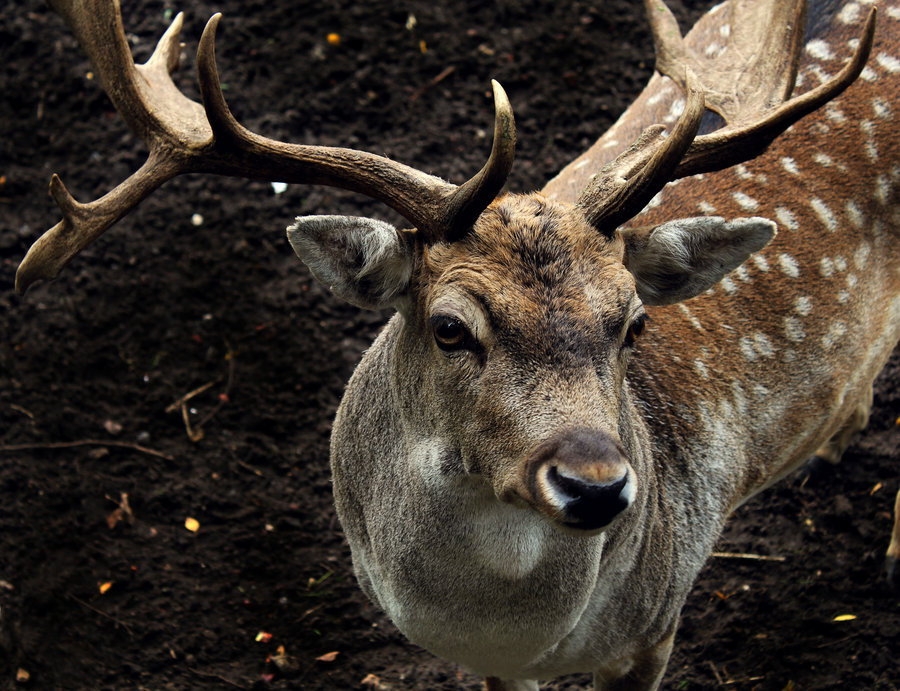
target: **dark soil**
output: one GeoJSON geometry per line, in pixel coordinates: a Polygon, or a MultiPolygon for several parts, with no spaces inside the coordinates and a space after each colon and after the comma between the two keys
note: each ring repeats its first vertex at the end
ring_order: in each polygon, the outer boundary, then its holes
{"type": "MultiPolygon", "coordinates": [[[[346,213],[394,218],[375,202],[327,189],[292,186],[279,195],[267,184],[195,176],[172,181],[73,262],[58,279],[19,298],[11,292],[15,268],[32,240],[59,219],[45,186],[57,171],[78,199],[95,199],[130,174],[144,158],[143,147],[118,119],[62,22],[38,1],[0,3],[0,314],[0,689],[334,689],[339,688],[476,689],[480,680],[410,645],[361,595],[351,573],[349,554],[332,507],[328,462],[329,424],[353,366],[388,315],[365,313],[340,303],[314,282],[286,244],[283,229],[298,213],[346,213]],[[204,438],[190,441],[177,401],[206,384],[186,405],[191,426],[204,438]],[[133,520],[117,509],[126,494],[133,520]],[[196,533],[185,528],[188,517],[200,523],[196,533]]],[[[250,128],[281,139],[370,149],[459,182],[478,170],[490,145],[489,78],[502,81],[516,110],[520,143],[511,189],[536,189],[598,136],[644,84],[653,59],[639,4],[630,0],[484,3],[198,0],[185,4],[187,57],[177,81],[195,95],[192,59],[205,18],[221,9],[218,59],[232,109],[250,128]]],[[[870,430],[852,446],[841,466],[810,481],[802,470],[735,513],[718,549],[782,557],[783,561],[714,558],[703,571],[686,609],[664,687],[671,689],[900,689],[900,605],[878,581],[898,479],[900,355],[896,354],[879,381],[870,430]]],[[[147,58],[172,9],[165,1],[126,2],[125,21],[139,61],[147,58]]],[[[685,22],[709,3],[676,7],[685,22]]],[[[552,688],[583,688],[587,678],[559,681],[552,688]]]]}

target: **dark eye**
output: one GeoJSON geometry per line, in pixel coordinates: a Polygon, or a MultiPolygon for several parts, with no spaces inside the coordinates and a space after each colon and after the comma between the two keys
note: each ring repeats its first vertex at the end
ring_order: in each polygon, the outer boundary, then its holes
{"type": "Polygon", "coordinates": [[[453,317],[442,315],[438,315],[431,318],[431,323],[436,343],[438,347],[445,351],[453,351],[470,347],[472,343],[472,337],[465,325],[459,320],[453,317]]]}
{"type": "Polygon", "coordinates": [[[640,337],[644,331],[649,317],[645,314],[641,314],[633,320],[628,328],[625,339],[622,347],[631,348],[634,344],[638,337],[640,337]]]}

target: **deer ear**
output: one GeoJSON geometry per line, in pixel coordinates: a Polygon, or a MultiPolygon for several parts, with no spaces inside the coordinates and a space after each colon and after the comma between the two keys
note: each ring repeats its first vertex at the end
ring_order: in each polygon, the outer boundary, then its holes
{"type": "Polygon", "coordinates": [[[366,218],[341,216],[306,216],[297,218],[287,230],[288,239],[295,252],[318,280],[340,298],[361,308],[376,309],[399,305],[409,286],[413,263],[412,253],[393,226],[381,221],[366,218]]]}
{"type": "Polygon", "coordinates": [[[657,305],[672,304],[696,296],[714,285],[730,272],[741,264],[753,253],[763,248],[776,235],[776,223],[764,218],[740,218],[728,221],[720,217],[694,217],[670,221],[657,226],[619,229],[626,246],[624,262],[635,278],[638,295],[645,304],[657,305]]]}

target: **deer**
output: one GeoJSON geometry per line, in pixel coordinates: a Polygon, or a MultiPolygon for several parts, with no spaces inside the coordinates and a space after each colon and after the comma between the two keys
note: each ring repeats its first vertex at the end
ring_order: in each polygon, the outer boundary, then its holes
{"type": "MultiPolygon", "coordinates": [[[[133,64],[116,0],[49,0],[81,42],[116,109],[151,151],[144,166],[108,194],[88,203],[77,202],[55,175],[49,188],[64,217],[32,246],[17,271],[16,291],[55,276],[78,253],[162,184],[182,172],[200,172],[345,188],[381,201],[411,223],[405,230],[379,220],[341,216],[300,216],[287,230],[288,242],[314,275],[340,299],[366,309],[396,310],[352,375],[334,422],[331,445],[334,497],[361,589],[411,641],[484,677],[488,691],[534,691],[540,679],[591,671],[597,689],[657,689],[662,682],[684,601],[731,511],[814,456],[836,463],[869,414],[873,381],[900,337],[900,153],[895,135],[900,65],[888,37],[900,15],[895,6],[882,7],[888,26],[876,32],[875,10],[851,1],[734,0],[709,11],[685,38],[662,0],[644,0],[656,48],[656,75],[616,124],[538,193],[503,192],[514,159],[515,129],[510,100],[496,81],[493,147],[482,170],[458,186],[386,158],[361,151],[278,142],[245,129],[231,114],[220,87],[213,46],[220,15],[212,16],[199,42],[197,63],[202,105],[178,92],[169,75],[177,62],[182,14],[176,17],[147,64],[133,64]]],[[[900,550],[897,521],[885,559],[891,579],[900,550]]]]}

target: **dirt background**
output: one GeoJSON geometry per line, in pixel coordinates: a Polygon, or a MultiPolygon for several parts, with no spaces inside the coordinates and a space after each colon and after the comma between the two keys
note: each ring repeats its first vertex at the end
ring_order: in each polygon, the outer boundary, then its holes
{"type": "MultiPolygon", "coordinates": [[[[0,688],[69,689],[478,689],[480,680],[410,645],[359,593],[350,570],[349,554],[333,512],[327,459],[330,422],[352,367],[388,315],[359,312],[332,299],[294,258],[282,230],[299,213],[351,213],[396,220],[379,204],[333,190],[292,186],[279,195],[267,184],[191,176],[171,182],[72,263],[55,283],[36,287],[22,300],[11,292],[15,268],[32,240],[59,218],[45,187],[56,171],[79,199],[97,198],[139,166],[145,151],[114,113],[62,22],[39,2],[6,2],[0,3],[0,535],[0,688]],[[200,441],[190,441],[176,401],[208,383],[185,407],[200,441]],[[114,519],[124,493],[134,521],[114,519]],[[196,533],[185,528],[188,517],[200,523],[196,533]],[[20,668],[31,680],[16,682],[20,668]]],[[[511,189],[536,189],[603,131],[647,80],[653,55],[637,2],[498,0],[494,2],[216,0],[185,3],[187,56],[176,80],[195,95],[192,59],[205,18],[220,9],[219,63],[232,109],[250,128],[282,139],[371,149],[458,182],[479,169],[490,145],[492,76],[504,83],[516,111],[520,143],[511,189]]],[[[900,689],[900,605],[878,580],[898,479],[900,357],[896,354],[878,384],[871,429],[853,445],[840,468],[810,480],[803,470],[736,513],[718,549],[775,556],[784,561],[715,558],[703,571],[688,603],[664,687],[668,689],[900,689]]],[[[155,1],[125,3],[125,20],[138,60],[146,59],[176,5],[155,1]]],[[[710,3],[674,6],[686,24],[710,3]]],[[[558,681],[549,688],[585,688],[583,677],[558,681]]]]}

